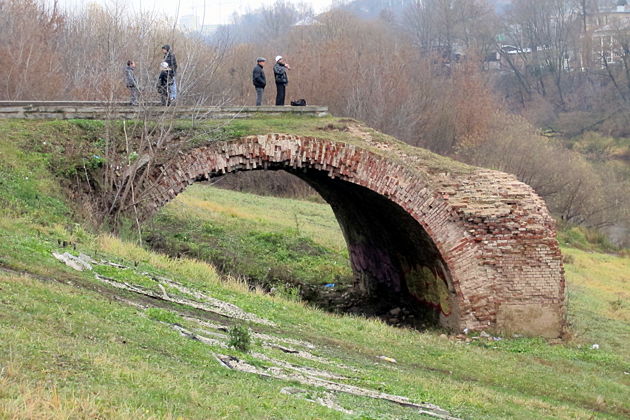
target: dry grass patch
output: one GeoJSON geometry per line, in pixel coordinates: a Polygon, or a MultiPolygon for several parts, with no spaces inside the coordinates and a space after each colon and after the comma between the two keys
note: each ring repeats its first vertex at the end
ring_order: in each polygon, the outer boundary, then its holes
{"type": "Polygon", "coordinates": [[[235,277],[230,276],[221,278],[215,269],[212,265],[196,260],[188,258],[174,258],[161,254],[149,251],[135,244],[123,241],[115,236],[108,234],[103,234],[98,236],[97,243],[100,250],[114,255],[125,260],[130,261],[141,262],[159,269],[167,271],[192,280],[197,284],[219,285],[233,291],[240,292],[247,292],[249,289],[245,282],[235,277]]]}

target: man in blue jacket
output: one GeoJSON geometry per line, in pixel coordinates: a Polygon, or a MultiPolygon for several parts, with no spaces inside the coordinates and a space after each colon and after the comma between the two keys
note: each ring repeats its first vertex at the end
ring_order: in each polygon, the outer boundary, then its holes
{"type": "Polygon", "coordinates": [[[135,106],[139,105],[139,90],[138,83],[134,71],[136,67],[135,62],[131,60],[127,60],[127,66],[125,70],[125,79],[126,85],[129,90],[130,94],[130,105],[135,106]]]}
{"type": "Polygon", "coordinates": [[[255,88],[256,92],[256,106],[262,105],[264,93],[264,90],[266,86],[266,78],[265,74],[263,70],[266,60],[264,57],[258,57],[257,60],[257,64],[253,70],[253,84],[255,88]]]}

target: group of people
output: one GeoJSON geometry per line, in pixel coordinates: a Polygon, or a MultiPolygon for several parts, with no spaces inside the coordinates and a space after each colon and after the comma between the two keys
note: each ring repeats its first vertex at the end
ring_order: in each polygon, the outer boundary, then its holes
{"type": "MultiPolygon", "coordinates": [[[[177,98],[177,85],[176,81],[177,65],[177,61],[175,55],[172,51],[170,45],[164,45],[162,48],[163,58],[160,64],[160,71],[157,83],[157,89],[163,106],[167,106],[174,105],[177,98]]],[[[273,68],[276,87],[276,98],[275,105],[279,106],[283,106],[285,102],[286,90],[288,79],[287,71],[291,69],[289,65],[281,55],[275,57],[275,64],[273,68]]],[[[256,65],[253,70],[253,82],[256,92],[256,106],[262,105],[264,97],[264,90],[266,86],[266,77],[264,71],[264,67],[267,60],[263,57],[258,57],[256,65]]],[[[136,63],[132,60],[128,60],[125,72],[125,82],[130,94],[130,103],[133,107],[139,105],[140,90],[135,73],[136,63]]]]}
{"type": "MultiPolygon", "coordinates": [[[[161,103],[164,106],[174,105],[177,98],[177,85],[176,81],[177,63],[175,54],[171,50],[171,48],[169,44],[162,46],[163,59],[160,64],[160,71],[157,83],[157,90],[160,95],[161,103]]],[[[139,105],[139,97],[140,91],[138,82],[135,73],[136,63],[132,60],[128,60],[125,72],[125,83],[130,92],[130,103],[133,107],[139,105]]]]}
{"type": "MultiPolygon", "coordinates": [[[[288,80],[287,70],[290,70],[291,68],[282,56],[276,56],[275,60],[275,64],[273,68],[276,87],[276,98],[275,105],[279,106],[283,106],[285,102],[286,88],[288,80]]],[[[264,67],[266,63],[266,59],[262,57],[257,58],[257,63],[253,70],[253,82],[256,92],[256,106],[261,106],[264,98],[264,90],[266,86],[266,77],[264,71],[264,67]]]]}

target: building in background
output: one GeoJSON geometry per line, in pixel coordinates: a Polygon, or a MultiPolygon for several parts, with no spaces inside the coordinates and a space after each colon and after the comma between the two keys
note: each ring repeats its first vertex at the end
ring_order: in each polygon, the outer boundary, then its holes
{"type": "Polygon", "coordinates": [[[588,20],[587,27],[587,34],[590,34],[590,38],[592,47],[592,58],[595,63],[599,63],[603,66],[610,64],[614,64],[620,61],[621,57],[628,55],[627,50],[630,43],[630,7],[627,0],[618,0],[615,5],[602,8],[588,20]]]}

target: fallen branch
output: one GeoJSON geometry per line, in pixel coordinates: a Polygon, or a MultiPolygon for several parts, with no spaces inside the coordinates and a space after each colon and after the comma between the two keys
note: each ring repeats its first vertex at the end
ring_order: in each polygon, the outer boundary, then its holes
{"type": "Polygon", "coordinates": [[[270,326],[276,326],[273,322],[266,320],[255,315],[248,313],[233,305],[222,302],[226,304],[219,307],[207,305],[203,303],[189,299],[165,295],[143,287],[131,285],[127,283],[117,281],[95,273],[95,277],[99,280],[114,287],[160,300],[179,304],[204,311],[213,313],[230,318],[253,322],[270,326]]]}
{"type": "Polygon", "coordinates": [[[416,409],[418,413],[445,420],[461,420],[451,416],[449,412],[435,405],[427,403],[419,404],[413,402],[405,397],[388,394],[351,385],[342,384],[323,379],[307,376],[297,373],[287,373],[278,368],[273,367],[265,369],[254,366],[235,357],[226,355],[216,354],[215,357],[222,365],[230,369],[255,374],[260,376],[296,382],[306,385],[325,388],[330,391],[346,393],[352,395],[387,401],[403,406],[416,409]]]}

